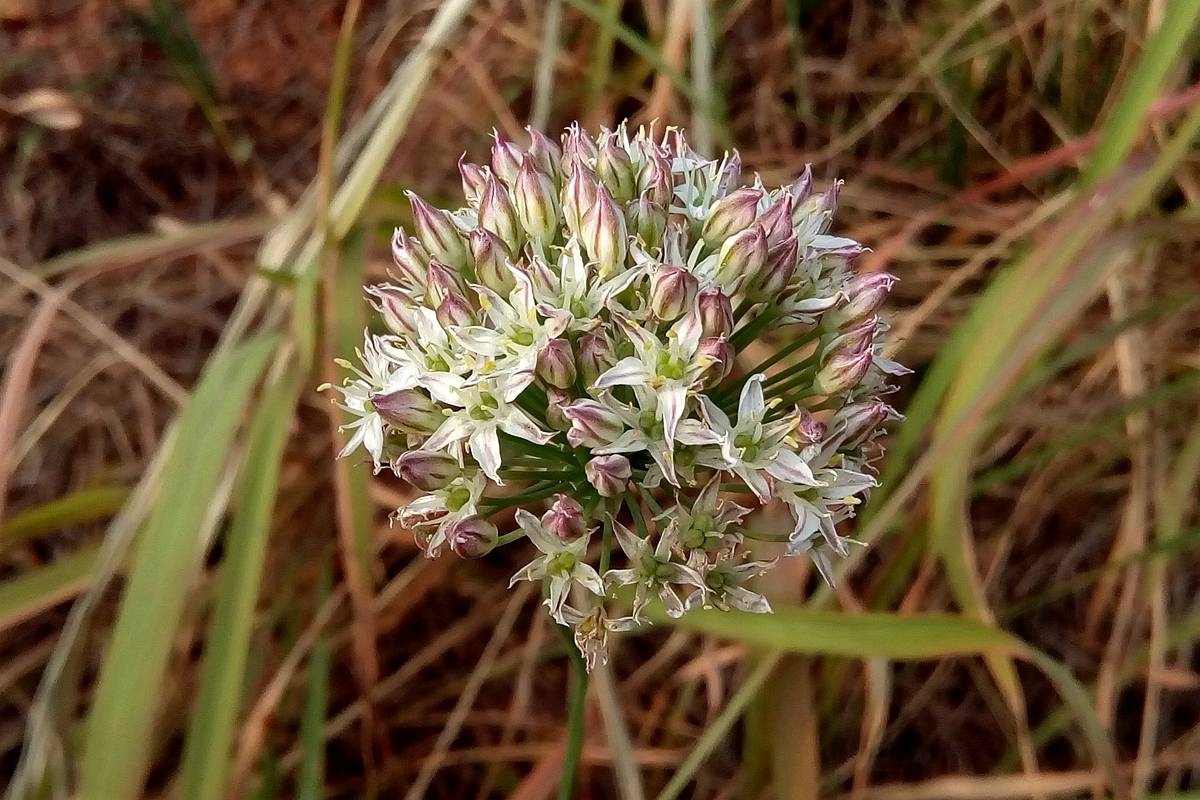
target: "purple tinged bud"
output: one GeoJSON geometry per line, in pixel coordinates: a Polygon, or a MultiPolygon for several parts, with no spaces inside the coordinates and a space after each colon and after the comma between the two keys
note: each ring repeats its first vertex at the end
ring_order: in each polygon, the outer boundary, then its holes
{"type": "Polygon", "coordinates": [[[562,151],[558,144],[539,130],[531,127],[526,127],[532,141],[525,157],[532,159],[539,169],[557,183],[561,182],[562,176],[562,151]]]}
{"type": "Polygon", "coordinates": [[[562,204],[564,222],[571,233],[577,236],[581,236],[584,215],[595,202],[598,180],[592,170],[581,163],[575,163],[569,179],[563,191],[562,204]]]}
{"type": "Polygon", "coordinates": [[[674,186],[670,160],[657,149],[653,148],[649,153],[641,169],[638,179],[638,195],[664,208],[668,208],[674,198],[674,186]]]}
{"type": "Polygon", "coordinates": [[[752,285],[756,281],[766,262],[767,253],[766,240],[761,228],[756,225],[740,232],[727,239],[722,246],[718,259],[715,278],[717,283],[734,293],[743,286],[752,285]]]}
{"type": "Polygon", "coordinates": [[[625,218],[618,204],[603,186],[597,186],[594,203],[585,212],[581,221],[581,240],[590,259],[596,263],[598,275],[603,279],[623,269],[627,253],[627,232],[625,218]]]}
{"type": "Polygon", "coordinates": [[[701,333],[703,337],[731,336],[733,327],[733,316],[732,305],[729,297],[719,289],[713,288],[699,292],[697,302],[701,324],[701,333]]]}
{"type": "Polygon", "coordinates": [[[479,517],[469,517],[451,525],[447,537],[451,550],[461,558],[478,558],[486,555],[494,549],[498,540],[498,530],[494,524],[479,517]]]}
{"type": "Polygon", "coordinates": [[[621,455],[604,455],[592,458],[585,466],[585,473],[589,481],[601,496],[608,497],[616,497],[622,495],[632,474],[630,463],[626,457],[621,455]]]}
{"type": "Polygon", "coordinates": [[[557,200],[557,192],[551,178],[539,168],[532,158],[526,158],[518,174],[514,191],[514,197],[518,220],[530,239],[548,244],[553,243],[559,231],[559,210],[557,200]]]}
{"type": "Polygon", "coordinates": [[[573,400],[572,395],[568,392],[553,386],[546,389],[547,401],[546,422],[555,430],[565,432],[571,428],[571,423],[563,412],[563,408],[573,400]]]}
{"type": "Polygon", "coordinates": [[[436,318],[440,324],[447,327],[454,326],[460,327],[474,324],[474,313],[462,295],[455,293],[448,293],[436,309],[436,318]]]}
{"type": "Polygon", "coordinates": [[[507,247],[510,252],[518,252],[523,242],[523,235],[513,203],[505,186],[493,176],[489,175],[479,202],[478,215],[479,225],[497,236],[507,247]]]}
{"type": "Polygon", "coordinates": [[[415,238],[406,235],[402,229],[398,228],[394,232],[391,245],[394,262],[406,287],[413,289],[423,289],[427,282],[427,273],[429,261],[428,253],[415,238]]]}
{"type": "Polygon", "coordinates": [[[426,296],[430,306],[436,309],[446,297],[457,294],[461,296],[465,294],[466,288],[460,273],[434,259],[429,266],[429,280],[426,296]]]}
{"type": "Polygon", "coordinates": [[[790,194],[783,193],[769,209],[759,217],[758,223],[763,228],[769,248],[774,248],[783,243],[793,235],[792,216],[793,201],[790,194]]]}
{"type": "Polygon", "coordinates": [[[406,192],[412,206],[414,221],[418,236],[432,257],[456,269],[462,269],[470,266],[470,255],[464,238],[453,221],[449,213],[440,209],[435,209],[414,193],[410,191],[406,192]]]}
{"type": "Polygon", "coordinates": [[[742,170],[742,160],[739,153],[736,150],[727,158],[725,166],[718,178],[716,186],[718,194],[723,194],[728,192],[734,188],[739,182],[742,170]]]}
{"type": "Polygon", "coordinates": [[[686,268],[677,266],[667,266],[657,270],[652,277],[649,303],[652,313],[661,321],[672,321],[693,307],[699,287],[698,281],[686,268]]]}
{"type": "Polygon", "coordinates": [[[717,201],[712,207],[702,229],[702,237],[712,245],[716,245],[745,230],[753,224],[757,216],[757,208],[762,196],[762,190],[751,187],[744,187],[733,192],[717,201]]]}
{"type": "Polygon", "coordinates": [[[871,350],[867,348],[860,352],[844,352],[838,353],[829,358],[815,376],[813,384],[819,394],[828,395],[837,394],[853,388],[859,384],[871,366],[873,356],[871,350]]]}
{"type": "Polygon", "coordinates": [[[392,468],[397,477],[422,491],[431,492],[445,487],[461,475],[461,468],[453,457],[443,452],[417,450],[404,453],[393,463],[392,468]]]}
{"type": "Polygon", "coordinates": [[[806,164],[804,172],[788,187],[787,191],[791,198],[792,204],[793,223],[798,222],[804,205],[811,193],[813,182],[811,164],[806,164]]]}
{"type": "Polygon", "coordinates": [[[872,317],[855,325],[831,340],[825,348],[823,359],[827,360],[835,354],[848,353],[858,353],[871,347],[877,328],[877,318],[872,317]]]}
{"type": "Polygon", "coordinates": [[[564,168],[567,173],[572,173],[578,165],[594,160],[598,154],[598,149],[595,141],[574,122],[568,129],[563,140],[563,160],[564,168]]]}
{"type": "Polygon", "coordinates": [[[578,341],[579,357],[579,371],[585,386],[591,386],[601,374],[616,364],[616,357],[611,344],[605,335],[600,332],[593,332],[582,335],[578,341]]]}
{"type": "Polygon", "coordinates": [[[834,415],[832,422],[835,430],[841,428],[844,434],[843,447],[854,447],[864,442],[889,419],[900,418],[896,411],[880,400],[874,399],[867,401],[847,404],[834,415]]]}
{"type": "Polygon", "coordinates": [[[701,375],[700,379],[703,388],[710,388],[718,385],[730,374],[734,365],[734,350],[727,338],[722,336],[702,339],[698,345],[697,358],[708,360],[709,364],[701,375]]]}
{"type": "Polygon", "coordinates": [[[616,144],[616,134],[609,134],[600,148],[596,161],[596,173],[605,184],[616,201],[625,204],[634,198],[637,188],[635,169],[627,152],[616,144]]]}
{"type": "Polygon", "coordinates": [[[897,279],[889,273],[880,272],[857,276],[849,282],[846,291],[849,301],[841,310],[841,318],[845,321],[854,321],[871,315],[881,306],[890,292],[897,279]]]}
{"type": "Polygon", "coordinates": [[[412,334],[416,329],[416,310],[418,306],[412,297],[397,287],[388,285],[380,285],[367,288],[367,292],[375,298],[373,303],[381,314],[387,327],[394,333],[401,334],[412,334]]]}
{"type": "Polygon", "coordinates": [[[508,295],[515,286],[515,282],[508,265],[509,253],[507,245],[496,234],[482,228],[477,228],[470,233],[470,245],[475,264],[475,273],[481,284],[504,296],[508,295]]]}
{"type": "Polygon", "coordinates": [[[514,184],[523,156],[521,150],[512,142],[504,138],[497,130],[493,129],[493,145],[491,151],[491,163],[492,171],[501,181],[510,186],[514,184]]]}
{"type": "Polygon", "coordinates": [[[586,519],[583,507],[575,500],[566,494],[556,494],[555,501],[543,516],[541,521],[543,526],[546,530],[560,539],[569,541],[578,538],[586,533],[586,519]]]}
{"type": "Polygon", "coordinates": [[[476,206],[483,193],[487,178],[490,173],[483,167],[467,161],[465,152],[458,161],[458,167],[461,176],[465,199],[470,206],[476,206]]]}
{"type": "Polygon", "coordinates": [[[616,440],[625,431],[625,426],[620,416],[594,400],[579,399],[563,407],[563,414],[571,423],[571,428],[567,433],[568,442],[574,447],[584,446],[590,448],[602,447],[616,440]]]}
{"type": "Polygon", "coordinates": [[[798,238],[792,234],[783,242],[772,249],[768,250],[766,263],[756,281],[753,293],[756,299],[768,299],[781,293],[787,288],[797,268],[799,252],[798,238]]]}
{"type": "Polygon", "coordinates": [[[428,435],[434,432],[441,424],[444,419],[443,413],[423,391],[415,389],[406,389],[384,394],[373,394],[370,398],[370,402],[383,420],[396,429],[407,433],[428,435]]]}
{"type": "Polygon", "coordinates": [[[668,215],[665,207],[642,196],[629,205],[627,212],[630,232],[639,238],[644,246],[648,248],[657,248],[661,243],[668,221],[668,215]]]}
{"type": "Polygon", "coordinates": [[[550,385],[564,390],[574,384],[576,377],[576,367],[570,342],[564,338],[557,338],[550,341],[539,355],[536,368],[537,376],[550,385]]]}
{"type": "Polygon", "coordinates": [[[800,408],[797,415],[796,426],[796,432],[800,439],[810,444],[818,443],[824,438],[826,431],[826,425],[815,418],[811,412],[804,408],[800,408]]]}

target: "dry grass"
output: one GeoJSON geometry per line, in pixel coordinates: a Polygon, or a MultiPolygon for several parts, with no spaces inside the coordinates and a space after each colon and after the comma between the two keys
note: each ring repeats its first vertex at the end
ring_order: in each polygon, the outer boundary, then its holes
{"type": "MultiPolygon", "coordinates": [[[[1076,797],[1122,789],[1137,794],[1200,789],[1200,580],[1197,521],[1200,164],[1192,150],[1129,232],[1134,242],[1073,319],[1034,320],[1033,327],[1067,325],[998,405],[971,463],[966,544],[985,618],[1051,655],[1094,691],[1094,706],[1115,748],[1122,787],[1110,787],[1043,674],[1019,665],[1019,698],[998,687],[994,661],[963,657],[915,662],[786,655],[700,768],[686,796],[906,798],[1076,797]]],[[[898,358],[917,369],[898,405],[903,408],[994,276],[1053,232],[1075,179],[1167,2],[728,2],[710,8],[711,48],[692,48],[691,0],[563,1],[556,52],[543,52],[542,1],[478,1],[438,64],[357,227],[376,235],[403,215],[401,186],[438,198],[458,194],[457,155],[481,156],[492,126],[514,137],[535,108],[537,64],[552,66],[548,127],[577,118],[594,123],[655,118],[705,129],[717,146],[738,146],[748,167],[777,182],[812,161],[818,176],[847,178],[840,224],[874,249],[863,266],[897,273],[898,358]],[[619,10],[622,31],[597,23],[619,10]]],[[[5,365],[0,410],[0,590],[94,547],[117,505],[94,494],[37,524],[36,511],[73,494],[133,486],[146,469],[259,267],[255,248],[268,226],[315,178],[342,4],[197,3],[186,12],[207,65],[203,71],[155,38],[152,8],[84,0],[67,10],[19,2],[0,7],[0,49],[16,57],[0,68],[0,190],[0,353],[5,365]],[[81,118],[52,131],[11,110],[14,100],[43,87],[62,90],[81,118]],[[214,117],[189,78],[210,73],[214,117]]],[[[408,490],[385,475],[372,480],[368,593],[336,576],[327,598],[316,591],[324,564],[339,563],[339,521],[328,418],[318,370],[305,379],[288,431],[231,763],[232,796],[295,797],[321,783],[326,797],[391,796],[428,785],[426,797],[551,797],[562,762],[565,660],[533,597],[502,593],[514,555],[471,563],[425,562],[385,515],[408,490]],[[328,699],[318,724],[303,721],[314,648],[331,652],[328,699]]],[[[764,653],[696,632],[656,629],[623,642],[612,666],[612,688],[592,694],[579,796],[611,797],[632,763],[650,793],[664,787],[764,653]]],[[[829,599],[801,563],[772,586],[776,604],[807,602],[844,611],[968,611],[930,536],[932,498],[921,483],[829,599]]],[[[88,573],[0,612],[0,775],[15,770],[36,691],[75,595],[90,583],[88,573]]],[[[174,793],[226,543],[218,538],[191,586],[159,702],[148,784],[153,795],[174,793]]],[[[365,3],[355,27],[345,119],[358,120],[427,26],[434,3],[365,3]]],[[[58,731],[75,746],[121,595],[116,585],[103,594],[56,696],[58,731]]],[[[1195,46],[1165,80],[1133,167],[1145,164],[1200,99],[1195,46]]],[[[365,270],[376,277],[387,267],[383,238],[371,235],[365,270]]]]}

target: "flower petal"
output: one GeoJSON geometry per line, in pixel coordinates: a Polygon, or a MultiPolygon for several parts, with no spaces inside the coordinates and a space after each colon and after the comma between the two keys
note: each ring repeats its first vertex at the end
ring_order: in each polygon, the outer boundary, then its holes
{"type": "Polygon", "coordinates": [[[623,359],[600,375],[599,375],[591,387],[594,391],[621,385],[633,385],[641,383],[649,379],[653,376],[640,359],[631,356],[623,359]]]}

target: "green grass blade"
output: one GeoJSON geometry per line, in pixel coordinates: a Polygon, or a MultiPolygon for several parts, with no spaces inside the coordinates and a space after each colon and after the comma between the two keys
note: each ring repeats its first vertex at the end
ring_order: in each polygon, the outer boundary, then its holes
{"type": "Polygon", "coordinates": [[[298,375],[288,375],[272,385],[259,406],[249,433],[246,461],[243,466],[239,502],[225,544],[226,555],[216,595],[216,605],[206,645],[204,664],[184,751],[181,779],[181,796],[193,800],[205,800],[223,797],[235,722],[242,698],[247,658],[276,493],[282,453],[299,386],[298,375]]]}
{"type": "Polygon", "coordinates": [[[77,594],[90,580],[98,554],[98,545],[85,547],[69,555],[60,557],[43,566],[23,571],[20,575],[0,584],[0,631],[27,619],[77,594]]]}
{"type": "MultiPolygon", "coordinates": [[[[322,634],[315,642],[309,659],[308,674],[308,683],[300,731],[302,759],[297,780],[297,797],[301,800],[320,800],[324,797],[325,749],[324,725],[326,719],[330,680],[331,658],[331,645],[328,635],[322,634]]],[[[327,560],[322,568],[317,603],[319,609],[330,595],[331,575],[330,565],[327,560]]]]}
{"type": "Polygon", "coordinates": [[[118,800],[140,796],[148,765],[154,719],[170,651],[200,556],[196,533],[210,513],[210,501],[218,486],[245,403],[275,344],[273,337],[258,337],[234,348],[208,366],[178,423],[175,445],[165,468],[161,487],[149,519],[137,543],[117,619],[85,729],[79,791],[82,797],[118,800]]]}
{"type": "Polygon", "coordinates": [[[121,508],[131,491],[127,486],[102,486],[78,491],[29,509],[12,517],[0,529],[0,550],[35,538],[64,526],[107,518],[121,508]]]}

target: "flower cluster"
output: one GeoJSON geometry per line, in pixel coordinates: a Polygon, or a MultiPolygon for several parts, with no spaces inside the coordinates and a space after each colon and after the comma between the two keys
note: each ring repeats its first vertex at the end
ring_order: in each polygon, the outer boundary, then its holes
{"type": "Polygon", "coordinates": [[[540,554],[512,578],[543,582],[550,614],[572,629],[590,665],[603,658],[607,633],[640,625],[652,599],[674,617],[700,606],[768,613],[770,605],[748,585],[775,562],[747,560],[747,507],[732,502],[783,502],[795,518],[785,554],[807,554],[830,580],[830,554],[845,555],[847,541],[837,529],[876,482],[868,465],[869,444],[894,411],[880,399],[903,368],[881,355],[883,324],[875,315],[895,280],[887,274],[856,275],[852,265],[863,249],[856,241],[827,234],[841,183],[814,193],[810,170],[789,185],[768,191],[758,177],[740,189],[740,158],[707,159],[692,151],[681,132],[605,131],[595,139],[573,125],[557,142],[534,130],[525,150],[496,134],[489,166],[459,162],[467,206],[441,211],[412,193],[413,232],[395,231],[393,281],[367,290],[388,331],[367,336],[352,376],[337,390],[354,418],[344,456],[362,446],[378,470],[386,466],[423,493],[395,515],[433,558],[447,546],[460,557],[480,557],[499,545],[527,538],[540,554]],[[766,336],[780,344],[760,364],[748,367],[750,345],[766,336]],[[619,587],[629,587],[627,616],[609,615],[619,587]],[[493,521],[514,507],[516,530],[502,535],[493,521]]]}

